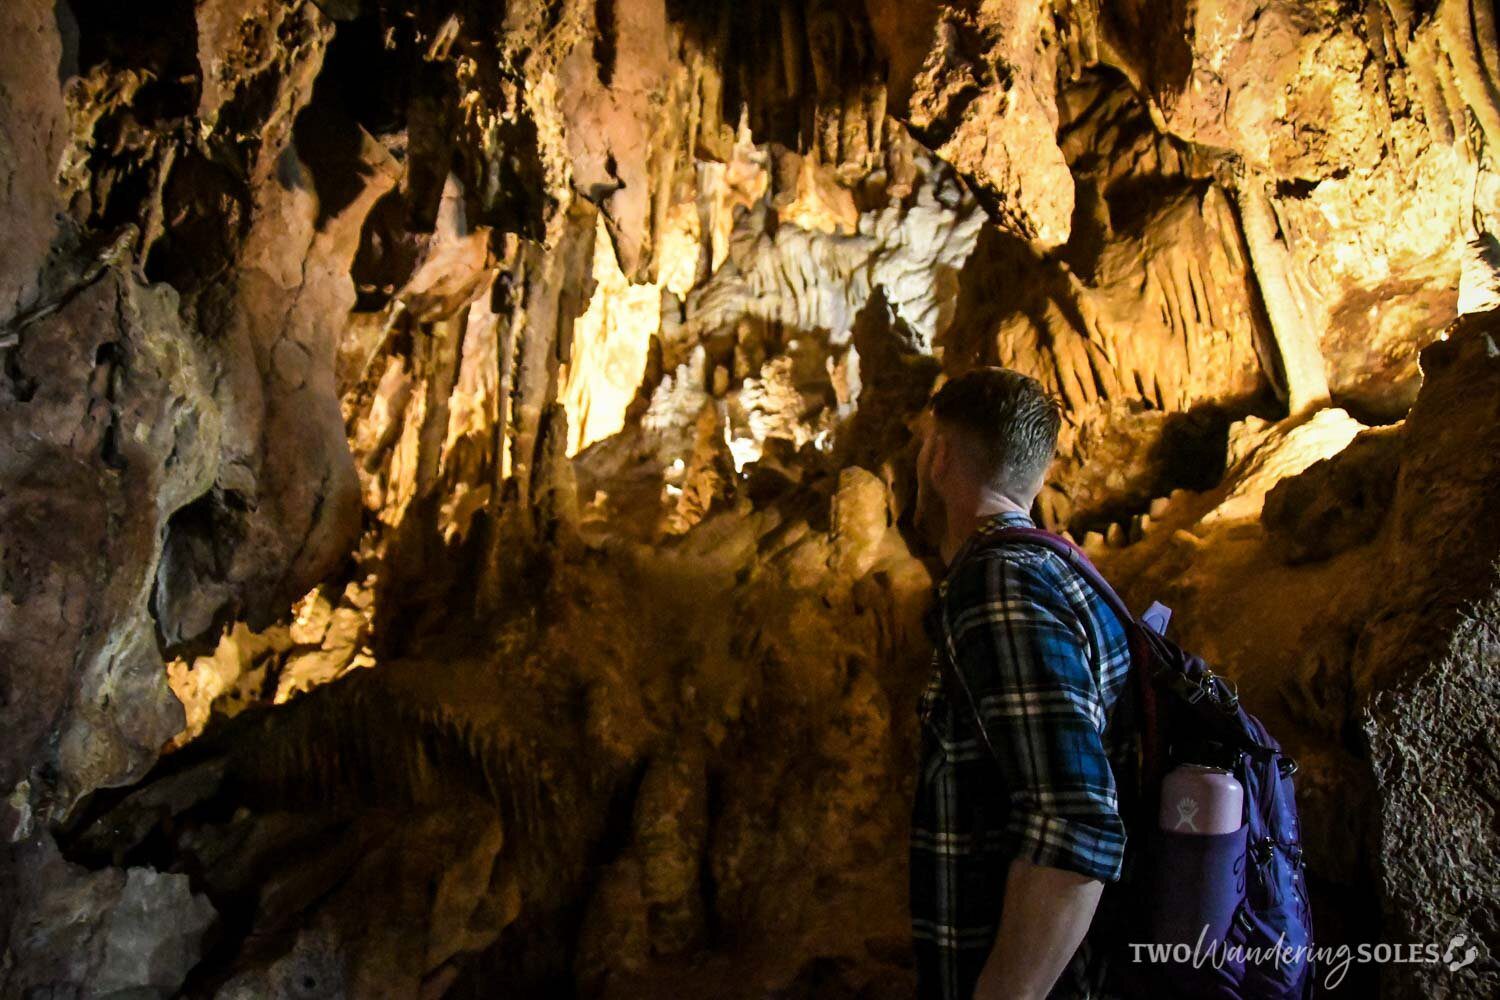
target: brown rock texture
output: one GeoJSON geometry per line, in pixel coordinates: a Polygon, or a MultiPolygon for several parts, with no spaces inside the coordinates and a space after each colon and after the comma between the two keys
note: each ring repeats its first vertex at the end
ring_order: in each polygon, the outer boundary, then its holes
{"type": "Polygon", "coordinates": [[[22,892],[41,902],[30,909],[30,920],[11,937],[7,949],[15,967],[6,984],[16,995],[107,995],[126,991],[146,998],[175,996],[202,953],[202,937],[214,918],[214,909],[205,898],[190,889],[188,875],[157,872],[149,868],[85,870],[65,862],[51,845],[39,845],[25,854],[21,868],[22,892]]]}
{"type": "MultiPolygon", "coordinates": [[[[1486,886],[1492,883],[1498,862],[1493,833],[1496,774],[1493,731],[1497,655],[1494,580],[1500,545],[1496,524],[1496,414],[1500,404],[1500,313],[1460,320],[1449,338],[1424,350],[1422,360],[1426,383],[1404,427],[1407,437],[1385,553],[1389,564],[1421,567],[1398,577],[1376,609],[1374,622],[1362,636],[1354,664],[1356,687],[1377,690],[1364,723],[1381,798],[1378,833],[1381,878],[1396,933],[1407,939],[1443,939],[1462,934],[1486,956],[1500,948],[1500,908],[1486,886]]],[[[1492,958],[1447,977],[1432,969],[1402,970],[1393,990],[1487,993],[1500,983],[1492,958]]]]}
{"type": "Polygon", "coordinates": [[[1083,540],[1134,600],[1173,604],[1181,639],[1217,664],[1296,755],[1321,942],[1472,942],[1475,962],[1351,971],[1346,995],[1479,996],[1496,990],[1495,509],[1496,288],[1500,286],[1500,75],[1494,2],[714,0],[420,0],[179,0],[153,4],[8,0],[0,15],[0,545],[0,995],[487,997],[501,981],[524,996],[904,997],[912,988],[904,909],[907,799],[928,650],[918,623],[938,564],[912,529],[911,421],[941,378],[987,363],[1032,373],[1063,403],[1065,430],[1036,517],[1083,540]]]}
{"type": "Polygon", "coordinates": [[[891,54],[892,67],[908,68],[912,75],[893,83],[902,99],[893,109],[924,143],[966,176],[983,195],[1005,229],[1048,250],[1068,241],[1074,206],[1072,179],[1056,138],[1058,128],[1057,87],[1059,38],[1052,23],[1052,3],[1035,0],[1009,4],[977,3],[934,4],[926,18],[898,0],[880,0],[870,5],[878,42],[891,54]]]}
{"type": "Polygon", "coordinates": [[[222,414],[211,395],[209,364],[199,345],[182,328],[171,288],[144,286],[116,265],[103,262],[42,316],[25,326],[11,352],[4,398],[5,540],[7,703],[16,709],[18,726],[7,739],[3,773],[13,783],[35,774],[51,787],[36,791],[70,800],[98,786],[138,777],[181,725],[182,713],[164,682],[152,610],[155,568],[170,518],[211,485],[222,435],[222,414]]]}

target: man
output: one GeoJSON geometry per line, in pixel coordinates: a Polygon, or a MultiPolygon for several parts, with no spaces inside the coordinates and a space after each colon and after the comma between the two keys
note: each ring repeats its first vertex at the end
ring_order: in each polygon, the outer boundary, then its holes
{"type": "Polygon", "coordinates": [[[1087,940],[1105,885],[1121,875],[1126,838],[1117,788],[1126,785],[1135,740],[1124,692],[1130,660],[1124,626],[1061,557],[1039,546],[995,541],[1000,528],[1033,526],[1029,514],[1054,453],[1060,422],[1059,409],[1036,381],[1013,371],[983,367],[952,379],[937,392],[920,422],[916,524],[935,541],[948,568],[929,621],[937,650],[932,678],[921,700],[922,746],[911,841],[911,908],[920,997],[989,1000],[1098,997],[1104,973],[1100,940],[1087,940]]]}

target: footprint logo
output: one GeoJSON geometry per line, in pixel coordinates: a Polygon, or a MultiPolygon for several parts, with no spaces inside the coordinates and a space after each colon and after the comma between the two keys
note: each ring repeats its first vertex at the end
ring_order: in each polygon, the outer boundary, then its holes
{"type": "Polygon", "coordinates": [[[1449,971],[1457,971],[1466,967],[1474,962],[1477,957],[1477,949],[1471,945],[1465,948],[1462,957],[1455,957],[1455,953],[1467,943],[1467,935],[1460,934],[1451,939],[1442,959],[1446,964],[1449,971]]]}

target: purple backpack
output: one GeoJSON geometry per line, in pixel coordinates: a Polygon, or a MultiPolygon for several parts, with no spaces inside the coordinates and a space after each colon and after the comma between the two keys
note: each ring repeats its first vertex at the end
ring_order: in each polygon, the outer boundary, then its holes
{"type": "Polygon", "coordinates": [[[1173,1000],[1299,1000],[1313,993],[1312,930],[1292,778],[1296,766],[1256,718],[1239,706],[1236,692],[1201,660],[1164,637],[1162,627],[1137,619],[1078,547],[1062,537],[1037,529],[1011,528],[996,533],[994,541],[1036,544],[1062,555],[1120,617],[1129,637],[1137,688],[1142,747],[1141,807],[1127,831],[1136,841],[1134,870],[1140,892],[1115,964],[1128,995],[1173,1000]],[[1156,818],[1161,779],[1169,766],[1179,763],[1204,764],[1228,770],[1244,789],[1243,824],[1238,832],[1215,835],[1180,834],[1157,829],[1156,818]]]}

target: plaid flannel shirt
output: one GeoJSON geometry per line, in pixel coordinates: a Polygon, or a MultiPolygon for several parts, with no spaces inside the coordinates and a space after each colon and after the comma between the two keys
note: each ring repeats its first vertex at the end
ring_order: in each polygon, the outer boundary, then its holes
{"type": "MultiPolygon", "coordinates": [[[[921,759],[913,812],[910,865],[912,921],[920,997],[968,1000],[996,939],[1009,864],[1016,857],[1113,883],[1121,877],[1126,839],[1117,787],[1133,788],[1135,733],[1129,698],[1121,699],[1130,666],[1128,640],[1122,624],[1082,577],[1051,551],[1025,543],[986,544],[989,535],[1004,527],[1031,527],[1031,520],[1016,512],[990,517],[960,553],[939,588],[929,623],[935,645],[945,643],[984,723],[995,757],[981,737],[969,699],[944,679],[940,647],[919,710],[922,721],[921,759]]],[[[1052,997],[1100,997],[1104,973],[1097,916],[1091,933],[1060,979],[1052,997]]]]}

